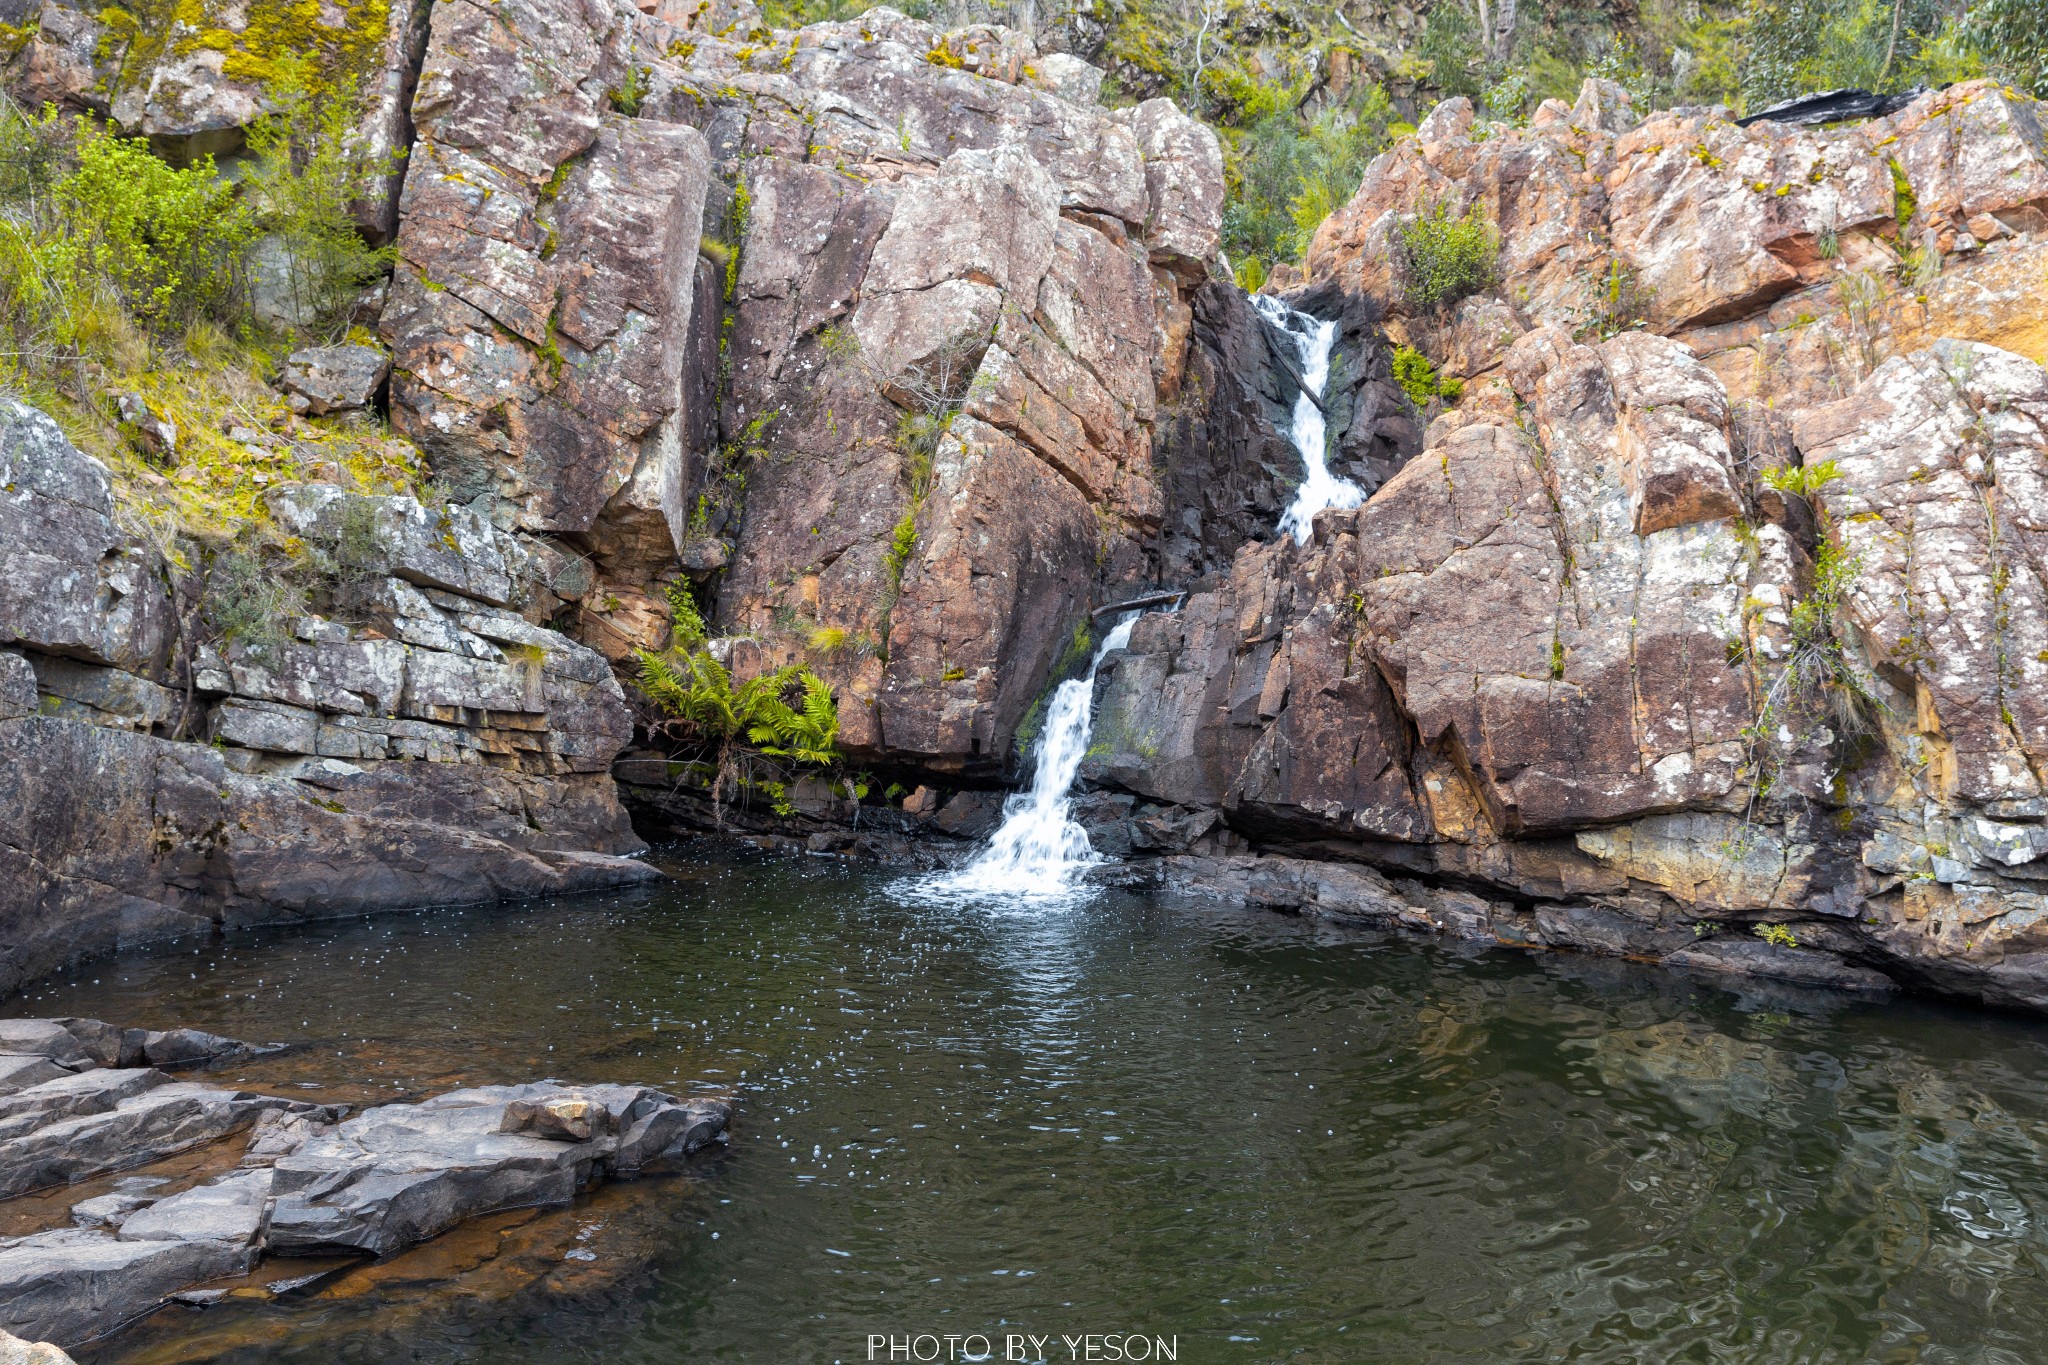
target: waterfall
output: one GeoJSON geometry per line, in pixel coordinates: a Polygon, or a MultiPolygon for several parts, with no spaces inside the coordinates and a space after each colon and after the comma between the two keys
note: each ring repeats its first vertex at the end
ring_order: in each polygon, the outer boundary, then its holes
{"type": "Polygon", "coordinates": [[[1277,525],[1281,534],[1292,534],[1299,545],[1307,545],[1312,537],[1315,514],[1329,507],[1359,507],[1366,495],[1354,482],[1331,475],[1325,459],[1326,419],[1320,403],[1327,380],[1337,328],[1335,324],[1292,309],[1275,297],[1258,295],[1250,296],[1255,309],[1293,342],[1298,355],[1301,386],[1292,415],[1291,438],[1303,458],[1307,473],[1294,500],[1277,525]]]}
{"type": "Polygon", "coordinates": [[[986,849],[965,867],[929,886],[928,890],[975,896],[1054,897],[1071,890],[1078,876],[1102,860],[1093,850],[1084,829],[1069,816],[1070,791],[1091,739],[1094,679],[1104,656],[1127,645],[1137,614],[1126,615],[1100,644],[1084,677],[1059,684],[1050,698],[1037,748],[1032,787],[1006,800],[1003,822],[986,849]]]}

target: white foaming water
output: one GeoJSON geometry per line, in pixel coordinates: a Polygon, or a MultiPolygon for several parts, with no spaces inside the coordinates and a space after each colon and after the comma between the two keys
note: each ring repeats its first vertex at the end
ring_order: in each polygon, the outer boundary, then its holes
{"type": "Polygon", "coordinates": [[[1325,509],[1358,507],[1366,496],[1356,483],[1331,475],[1325,460],[1326,419],[1318,402],[1326,386],[1337,325],[1291,309],[1274,296],[1252,295],[1253,306],[1295,343],[1304,391],[1298,394],[1293,412],[1290,436],[1303,458],[1307,472],[1295,498],[1278,523],[1280,533],[1293,535],[1299,545],[1308,545],[1312,537],[1315,514],[1325,509]]]}
{"type": "Polygon", "coordinates": [[[1091,739],[1093,683],[1102,658],[1128,643],[1136,613],[1122,619],[1101,643],[1084,678],[1061,683],[1050,699],[1037,750],[1033,782],[1029,791],[1010,796],[1004,804],[1004,821],[986,849],[962,869],[924,884],[922,894],[1043,900],[1067,895],[1085,871],[1103,860],[1091,847],[1085,829],[1069,817],[1070,791],[1091,739]]]}

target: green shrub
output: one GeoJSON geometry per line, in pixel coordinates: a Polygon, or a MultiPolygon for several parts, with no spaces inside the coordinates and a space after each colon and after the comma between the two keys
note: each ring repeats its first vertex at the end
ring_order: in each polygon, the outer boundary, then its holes
{"type": "Polygon", "coordinates": [[[1255,276],[1261,282],[1273,262],[1298,260],[1323,220],[1355,194],[1368,164],[1386,147],[1393,109],[1382,88],[1369,84],[1344,106],[1329,108],[1306,122],[1290,104],[1262,112],[1239,127],[1222,129],[1226,150],[1226,192],[1222,246],[1242,277],[1256,260],[1255,276]]]}
{"type": "Polygon", "coordinates": [[[1495,281],[1499,234],[1476,205],[1457,217],[1441,202],[1395,225],[1391,249],[1407,303],[1418,312],[1436,311],[1491,287],[1495,281]]]}
{"type": "Polygon", "coordinates": [[[76,167],[53,187],[55,215],[63,227],[39,244],[39,255],[52,283],[70,297],[84,297],[105,286],[155,335],[170,336],[201,317],[223,314],[237,295],[242,254],[251,239],[252,224],[231,183],[218,179],[210,156],[185,169],[174,169],[153,155],[145,141],[118,138],[82,117],[74,122],[76,167]]]}
{"type": "Polygon", "coordinates": [[[1428,409],[1434,400],[1442,399],[1446,404],[1454,404],[1463,396],[1464,384],[1461,379],[1441,377],[1435,366],[1423,353],[1409,346],[1397,346],[1391,355],[1394,378],[1418,409],[1428,409]]]}

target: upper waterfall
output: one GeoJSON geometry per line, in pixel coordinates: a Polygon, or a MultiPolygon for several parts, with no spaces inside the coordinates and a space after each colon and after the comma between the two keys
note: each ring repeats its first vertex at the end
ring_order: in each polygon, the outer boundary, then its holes
{"type": "Polygon", "coordinates": [[[1312,537],[1315,514],[1329,507],[1357,508],[1365,499],[1365,492],[1354,482],[1331,474],[1326,463],[1326,416],[1321,404],[1338,325],[1293,309],[1274,296],[1254,295],[1251,300],[1260,313],[1296,345],[1301,385],[1293,411],[1290,437],[1302,456],[1307,471],[1294,500],[1283,515],[1278,528],[1282,534],[1292,534],[1299,545],[1307,545],[1312,537]]]}

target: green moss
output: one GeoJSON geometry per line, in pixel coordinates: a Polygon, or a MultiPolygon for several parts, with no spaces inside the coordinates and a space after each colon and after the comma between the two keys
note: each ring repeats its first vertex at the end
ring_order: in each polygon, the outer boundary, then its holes
{"type": "Polygon", "coordinates": [[[1895,192],[1895,222],[1902,231],[1911,220],[1917,208],[1917,196],[1901,163],[1895,158],[1888,158],[1887,162],[1895,192]]]}

